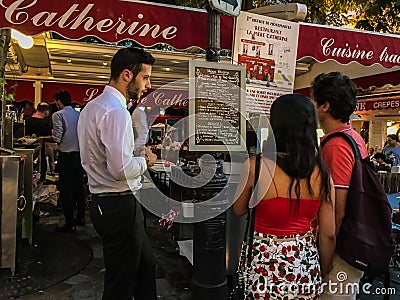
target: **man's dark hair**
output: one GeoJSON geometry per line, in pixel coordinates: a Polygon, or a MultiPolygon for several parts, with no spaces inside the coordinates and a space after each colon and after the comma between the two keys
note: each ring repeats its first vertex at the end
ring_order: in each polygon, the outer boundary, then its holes
{"type": "Polygon", "coordinates": [[[336,119],[340,119],[344,123],[349,122],[351,114],[353,113],[356,107],[356,103],[357,87],[350,78],[338,72],[332,72],[327,74],[323,73],[315,77],[311,85],[311,96],[318,106],[322,105],[327,101],[330,105],[329,113],[336,119]]]}
{"type": "Polygon", "coordinates": [[[70,93],[64,90],[60,90],[56,92],[54,96],[54,99],[61,102],[64,106],[70,106],[71,104],[71,97],[70,93]]]}
{"type": "Polygon", "coordinates": [[[143,50],[139,48],[123,48],[119,49],[112,59],[111,64],[111,71],[110,80],[117,80],[123,70],[128,69],[133,73],[134,79],[142,69],[142,64],[153,65],[155,61],[154,57],[150,53],[143,50]]]}
{"type": "Polygon", "coordinates": [[[50,109],[48,104],[44,102],[42,102],[38,104],[36,110],[39,112],[43,113],[49,110],[50,109]]]}
{"type": "Polygon", "coordinates": [[[398,141],[398,139],[396,134],[390,134],[386,136],[388,137],[386,138],[389,138],[396,141],[397,143],[398,141]]]}
{"type": "Polygon", "coordinates": [[[375,154],[374,154],[373,158],[376,159],[382,159],[384,162],[386,159],[386,155],[382,153],[377,153],[375,154]]]}

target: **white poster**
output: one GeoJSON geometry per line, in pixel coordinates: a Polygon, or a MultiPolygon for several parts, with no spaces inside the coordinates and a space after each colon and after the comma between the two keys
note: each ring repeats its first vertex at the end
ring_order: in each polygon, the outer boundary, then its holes
{"type": "Polygon", "coordinates": [[[240,64],[246,66],[246,111],[251,112],[260,112],[269,113],[272,102],[281,95],[293,92],[295,73],[299,24],[294,22],[287,21],[246,12],[241,12],[236,22],[235,35],[235,39],[233,51],[233,63],[240,64]]]}

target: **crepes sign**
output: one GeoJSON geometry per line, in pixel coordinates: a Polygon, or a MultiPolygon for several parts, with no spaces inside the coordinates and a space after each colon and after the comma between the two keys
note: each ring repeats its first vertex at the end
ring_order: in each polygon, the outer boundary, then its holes
{"type": "Polygon", "coordinates": [[[356,108],[356,112],[366,111],[371,110],[397,110],[397,112],[400,108],[400,94],[395,96],[378,97],[374,97],[367,99],[360,99],[357,101],[356,108]]]}

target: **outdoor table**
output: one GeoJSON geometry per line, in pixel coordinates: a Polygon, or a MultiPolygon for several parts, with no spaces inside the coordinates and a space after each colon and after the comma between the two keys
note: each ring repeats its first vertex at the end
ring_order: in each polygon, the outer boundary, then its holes
{"type": "Polygon", "coordinates": [[[378,176],[386,192],[386,193],[391,194],[400,192],[400,173],[389,173],[385,171],[378,171],[378,176]]]}
{"type": "Polygon", "coordinates": [[[157,161],[153,167],[149,168],[149,172],[154,182],[155,186],[165,193],[169,194],[169,181],[171,172],[171,168],[174,164],[171,163],[171,166],[167,167],[163,165],[165,164],[160,160],[157,160],[157,161]]]}

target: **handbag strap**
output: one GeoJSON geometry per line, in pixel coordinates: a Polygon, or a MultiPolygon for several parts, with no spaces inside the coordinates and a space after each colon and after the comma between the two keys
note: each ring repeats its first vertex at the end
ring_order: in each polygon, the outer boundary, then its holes
{"type": "MultiPolygon", "coordinates": [[[[246,228],[246,234],[248,234],[248,245],[246,258],[246,262],[248,266],[249,266],[251,259],[253,241],[254,233],[255,216],[256,210],[256,206],[254,206],[254,207],[250,209],[248,216],[248,220],[246,228]]],[[[258,193],[258,185],[257,185],[259,177],[260,170],[260,166],[261,154],[256,155],[255,167],[254,186],[253,193],[252,198],[253,196],[253,202],[256,202],[258,193]]]]}

